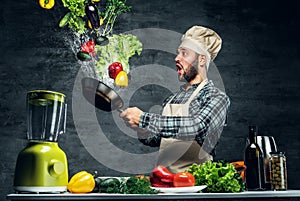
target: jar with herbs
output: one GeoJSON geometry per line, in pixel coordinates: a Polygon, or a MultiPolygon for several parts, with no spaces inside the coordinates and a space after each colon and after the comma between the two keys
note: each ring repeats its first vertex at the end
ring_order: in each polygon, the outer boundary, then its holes
{"type": "Polygon", "coordinates": [[[270,159],[271,177],[271,190],[279,191],[282,190],[287,190],[287,175],[286,160],[285,153],[283,152],[270,152],[271,156],[270,159]]]}

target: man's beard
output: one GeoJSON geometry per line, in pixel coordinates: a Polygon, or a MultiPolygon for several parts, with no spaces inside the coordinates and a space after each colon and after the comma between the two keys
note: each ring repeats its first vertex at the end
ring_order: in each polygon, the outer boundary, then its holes
{"type": "Polygon", "coordinates": [[[179,79],[181,81],[189,82],[192,81],[197,76],[198,70],[197,63],[198,65],[198,59],[199,58],[195,59],[191,65],[187,70],[188,71],[184,71],[183,78],[184,78],[183,80],[180,76],[179,79]]]}

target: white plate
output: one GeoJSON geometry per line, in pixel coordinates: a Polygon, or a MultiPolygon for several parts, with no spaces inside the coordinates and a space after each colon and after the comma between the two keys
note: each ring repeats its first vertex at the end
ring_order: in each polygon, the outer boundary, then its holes
{"type": "Polygon", "coordinates": [[[161,187],[163,188],[155,187],[150,187],[153,189],[159,190],[160,192],[165,193],[195,193],[206,188],[208,186],[204,185],[199,186],[185,187],[161,187]]]}

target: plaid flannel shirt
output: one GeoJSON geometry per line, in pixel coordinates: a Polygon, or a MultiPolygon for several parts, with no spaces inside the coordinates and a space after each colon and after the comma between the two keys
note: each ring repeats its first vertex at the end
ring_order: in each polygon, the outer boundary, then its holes
{"type": "MultiPolygon", "coordinates": [[[[150,146],[159,146],[161,138],[173,138],[181,140],[196,140],[203,149],[215,157],[215,148],[219,139],[225,123],[230,102],[228,96],[213,85],[212,81],[209,81],[200,91],[191,102],[189,106],[189,116],[185,117],[165,116],[157,114],[144,112],[141,116],[140,120],[139,127],[148,130],[146,134],[138,134],[139,140],[144,144],[150,146]]],[[[171,104],[184,104],[200,84],[196,84],[191,86],[188,90],[181,88],[179,92],[167,98],[163,103],[163,108],[172,97],[171,104]]]]}

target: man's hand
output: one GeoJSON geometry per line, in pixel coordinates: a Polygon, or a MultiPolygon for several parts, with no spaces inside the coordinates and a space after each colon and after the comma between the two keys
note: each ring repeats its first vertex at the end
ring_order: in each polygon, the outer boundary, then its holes
{"type": "Polygon", "coordinates": [[[121,114],[120,112],[120,117],[123,118],[124,121],[127,126],[133,128],[137,128],[139,124],[140,118],[143,112],[143,111],[136,107],[132,107],[134,108],[128,108],[124,111],[121,114]]]}

